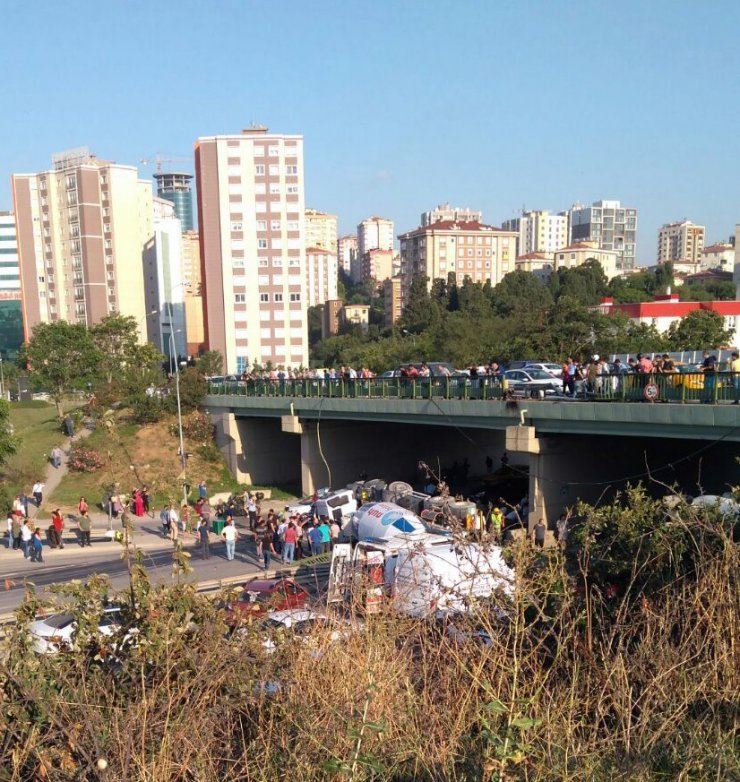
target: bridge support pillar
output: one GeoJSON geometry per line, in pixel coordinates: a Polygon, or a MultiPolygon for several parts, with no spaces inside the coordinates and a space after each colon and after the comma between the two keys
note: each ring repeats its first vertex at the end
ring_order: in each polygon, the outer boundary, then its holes
{"type": "Polygon", "coordinates": [[[559,477],[567,466],[567,453],[561,448],[553,449],[536,436],[535,428],[531,426],[512,426],[506,428],[506,450],[512,453],[527,454],[529,466],[529,505],[528,528],[530,532],[540,518],[544,520],[549,530],[553,530],[564,505],[568,502],[567,491],[559,481],[559,477]]]}
{"type": "Polygon", "coordinates": [[[310,496],[320,488],[331,485],[331,475],[322,456],[322,448],[325,444],[321,443],[320,436],[316,426],[311,423],[303,422],[300,438],[301,472],[301,484],[303,496],[310,496]]]}

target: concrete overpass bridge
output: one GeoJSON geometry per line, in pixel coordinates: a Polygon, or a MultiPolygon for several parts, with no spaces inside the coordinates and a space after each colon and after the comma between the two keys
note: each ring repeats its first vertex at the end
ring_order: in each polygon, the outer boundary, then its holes
{"type": "Polygon", "coordinates": [[[414,480],[419,460],[444,469],[468,459],[472,475],[485,473],[491,460],[496,468],[505,450],[512,465],[528,471],[532,524],[541,515],[552,525],[564,507],[582,499],[593,502],[638,479],[651,485],[661,494],[664,490],[655,482],[678,483],[689,493],[721,493],[740,481],[736,458],[740,453],[740,407],[729,404],[665,404],[644,402],[511,399],[484,397],[450,398],[433,393],[384,395],[312,393],[294,384],[265,386],[263,394],[250,394],[248,388],[213,386],[204,403],[217,427],[217,440],[237,480],[249,484],[299,484],[307,495],[322,485],[340,486],[356,479],[362,471],[375,478],[414,480]]]}

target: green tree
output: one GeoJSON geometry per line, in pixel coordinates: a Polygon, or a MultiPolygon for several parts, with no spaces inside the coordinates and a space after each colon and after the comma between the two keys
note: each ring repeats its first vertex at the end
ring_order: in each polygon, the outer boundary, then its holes
{"type": "Polygon", "coordinates": [[[399,322],[400,326],[413,333],[420,333],[438,321],[440,317],[440,307],[431,297],[427,287],[428,278],[421,275],[414,275],[409,290],[406,306],[399,322]]]}
{"type": "Polygon", "coordinates": [[[219,376],[223,374],[223,369],[224,361],[223,356],[219,350],[207,350],[201,354],[197,360],[196,366],[199,372],[205,377],[219,376]]]}
{"type": "Polygon", "coordinates": [[[100,375],[101,355],[86,327],[81,324],[72,324],[65,321],[38,324],[34,329],[30,340],[26,348],[26,355],[29,362],[29,374],[35,386],[46,389],[54,401],[59,415],[62,416],[62,404],[64,397],[73,391],[83,389],[100,375]]]}
{"type": "Polygon", "coordinates": [[[494,314],[504,317],[517,313],[517,317],[526,317],[527,313],[543,311],[552,304],[552,296],[547,286],[531,273],[517,270],[505,275],[492,291],[494,314]]]}
{"type": "Polygon", "coordinates": [[[724,328],[723,318],[719,314],[706,310],[697,310],[690,313],[679,320],[672,323],[668,330],[667,336],[670,346],[675,350],[686,350],[713,349],[729,344],[732,335],[730,331],[724,328]]]}
{"type": "Polygon", "coordinates": [[[112,385],[114,376],[119,374],[123,368],[134,365],[137,359],[137,350],[139,346],[139,339],[137,321],[133,316],[126,316],[115,313],[104,318],[90,329],[90,336],[100,355],[99,366],[107,384],[112,385]]]}
{"type": "Polygon", "coordinates": [[[551,275],[547,286],[556,300],[566,296],[576,299],[582,304],[589,305],[597,304],[600,298],[606,294],[607,288],[607,279],[599,262],[594,259],[589,259],[579,267],[573,268],[561,268],[551,275]]]}
{"type": "MultiPolygon", "coordinates": [[[[19,444],[18,438],[13,435],[10,420],[10,410],[8,402],[4,400],[0,400],[0,464],[4,463],[7,458],[16,452],[19,444]]],[[[8,507],[3,510],[8,510],[8,507]]]]}
{"type": "MultiPolygon", "coordinates": [[[[208,386],[202,374],[194,367],[188,367],[179,373],[179,387],[181,410],[184,412],[196,409],[201,403],[208,390],[208,386]]],[[[176,407],[176,396],[174,387],[170,396],[170,403],[176,407]]]]}

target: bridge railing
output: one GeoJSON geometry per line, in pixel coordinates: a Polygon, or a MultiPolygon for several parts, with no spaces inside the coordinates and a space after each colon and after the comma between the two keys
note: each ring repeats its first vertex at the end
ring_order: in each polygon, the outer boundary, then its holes
{"type": "MultiPolygon", "coordinates": [[[[498,400],[520,396],[529,396],[555,400],[565,398],[561,392],[544,393],[520,383],[511,383],[499,377],[474,378],[453,376],[430,378],[314,379],[287,379],[283,380],[255,379],[240,381],[209,382],[209,394],[260,397],[383,399],[427,399],[498,400]]],[[[600,375],[591,379],[579,380],[576,385],[576,398],[584,401],[615,402],[655,401],[679,403],[700,402],[715,404],[740,401],[740,373],[716,372],[712,373],[669,373],[600,375]]]]}

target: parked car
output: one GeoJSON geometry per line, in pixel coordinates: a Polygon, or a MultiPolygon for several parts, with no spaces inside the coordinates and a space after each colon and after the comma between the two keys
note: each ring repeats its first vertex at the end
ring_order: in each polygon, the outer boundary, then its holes
{"type": "Polygon", "coordinates": [[[323,499],[331,494],[332,490],[328,487],[318,489],[315,496],[305,497],[285,507],[287,515],[301,515],[313,514],[315,503],[318,499],[323,499]]]}
{"type": "MultiPolygon", "coordinates": [[[[44,655],[53,655],[65,650],[73,649],[77,627],[76,621],[73,615],[65,613],[58,613],[35,621],[29,626],[34,653],[44,655]]],[[[117,605],[111,605],[104,608],[99,619],[98,631],[101,636],[112,636],[121,626],[121,607],[117,605]]]]}
{"type": "MultiPolygon", "coordinates": [[[[430,377],[434,378],[453,377],[464,377],[466,373],[456,369],[448,362],[435,361],[425,362],[430,372],[430,377]]],[[[410,366],[414,367],[420,372],[422,367],[422,362],[412,362],[410,363],[405,363],[396,368],[395,372],[395,376],[401,376],[401,370],[410,366]]]]}
{"type": "Polygon", "coordinates": [[[524,391],[526,395],[534,397],[547,395],[557,393],[562,390],[562,382],[543,370],[539,369],[526,369],[507,370],[503,375],[508,384],[509,389],[516,391],[524,391]]]}
{"type": "Polygon", "coordinates": [[[539,362],[537,363],[527,363],[523,369],[528,370],[539,369],[544,371],[556,378],[562,378],[562,367],[560,364],[548,362],[539,362]]]}
{"type": "Polygon", "coordinates": [[[292,579],[281,577],[275,577],[265,579],[255,578],[245,583],[242,591],[235,600],[224,603],[222,607],[226,610],[230,620],[247,619],[263,616],[272,611],[282,611],[304,607],[309,600],[309,593],[292,579]]]}

